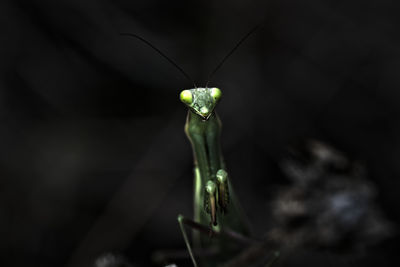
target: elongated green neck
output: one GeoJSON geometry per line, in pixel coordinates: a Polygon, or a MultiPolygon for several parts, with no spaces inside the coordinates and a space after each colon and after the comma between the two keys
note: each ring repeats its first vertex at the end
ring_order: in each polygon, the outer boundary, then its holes
{"type": "Polygon", "coordinates": [[[203,185],[209,180],[214,180],[217,171],[224,168],[224,166],[220,143],[221,123],[216,113],[212,111],[207,120],[205,120],[194,112],[189,109],[185,131],[192,144],[196,165],[199,169],[203,185]]]}

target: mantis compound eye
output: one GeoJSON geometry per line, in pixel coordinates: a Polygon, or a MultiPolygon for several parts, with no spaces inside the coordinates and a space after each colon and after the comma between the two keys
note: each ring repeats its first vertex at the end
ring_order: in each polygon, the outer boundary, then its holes
{"type": "Polygon", "coordinates": [[[213,100],[217,101],[221,98],[222,94],[221,90],[218,88],[212,88],[211,91],[211,96],[215,99],[213,100]]]}
{"type": "Polygon", "coordinates": [[[180,100],[184,103],[188,105],[192,104],[193,100],[193,98],[192,94],[190,90],[183,90],[180,94],[180,100]]]}

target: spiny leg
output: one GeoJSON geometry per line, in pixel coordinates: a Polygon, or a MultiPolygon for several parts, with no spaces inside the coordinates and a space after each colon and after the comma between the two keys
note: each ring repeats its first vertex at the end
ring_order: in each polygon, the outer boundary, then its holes
{"type": "Polygon", "coordinates": [[[184,223],[184,216],[182,215],[178,215],[178,218],[177,218],[184,240],[194,267],[196,267],[198,266],[191,247],[188,237],[184,228],[183,221],[184,223]]]}
{"type": "MultiPolygon", "coordinates": [[[[217,219],[216,215],[217,209],[217,203],[216,194],[217,188],[216,190],[216,185],[213,181],[209,180],[206,185],[205,187],[204,208],[206,212],[206,213],[210,214],[210,229],[211,230],[213,225],[216,226],[217,224],[217,219]]],[[[211,233],[212,232],[210,230],[210,235],[211,233]]]]}
{"type": "Polygon", "coordinates": [[[230,201],[229,191],[228,180],[228,175],[226,171],[222,169],[218,170],[216,175],[218,194],[218,204],[221,211],[221,213],[227,213],[228,209],[228,205],[230,201]]]}
{"type": "MultiPolygon", "coordinates": [[[[210,229],[208,225],[205,225],[197,222],[185,217],[182,215],[178,215],[178,220],[182,233],[185,232],[184,236],[185,242],[187,246],[190,246],[190,243],[186,241],[188,238],[184,229],[184,225],[185,225],[199,232],[200,233],[208,235],[211,230],[213,236],[227,238],[231,240],[240,244],[247,245],[253,245],[262,243],[263,241],[247,237],[239,233],[229,229],[221,229],[217,231],[213,229],[210,229]]],[[[191,249],[193,256],[193,250],[191,249]]]]}
{"type": "MultiPolygon", "coordinates": [[[[243,262],[250,263],[246,257],[254,258],[254,255],[260,254],[260,257],[266,253],[264,248],[269,247],[265,240],[258,240],[246,237],[239,233],[228,229],[222,230],[217,231],[209,228],[209,226],[205,225],[184,217],[183,215],[179,215],[178,220],[189,254],[194,266],[196,267],[198,266],[194,256],[194,252],[192,249],[184,227],[185,225],[203,234],[208,234],[210,230],[213,235],[219,238],[227,238],[239,244],[245,245],[248,249],[240,254],[234,259],[230,262],[226,262],[223,266],[244,266],[243,262]]],[[[276,262],[280,257],[280,253],[278,250],[274,250],[268,255],[266,263],[264,260],[264,267],[270,267],[274,266],[276,262]]],[[[217,255],[219,252],[219,248],[213,247],[206,250],[195,250],[196,255],[202,255],[206,257],[217,255]]],[[[261,262],[258,262],[257,266],[260,266],[261,262]]]]}

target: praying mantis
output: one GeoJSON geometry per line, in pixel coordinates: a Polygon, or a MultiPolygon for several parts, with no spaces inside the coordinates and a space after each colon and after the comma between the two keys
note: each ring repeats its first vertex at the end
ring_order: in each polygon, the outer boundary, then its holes
{"type": "MultiPolygon", "coordinates": [[[[194,160],[194,221],[204,225],[209,225],[210,230],[219,231],[224,228],[229,228],[240,234],[245,235],[249,235],[249,230],[231,185],[226,169],[221,151],[220,141],[221,127],[221,122],[215,111],[216,104],[221,100],[222,93],[219,88],[209,88],[196,88],[188,90],[183,90],[180,95],[180,99],[189,109],[187,116],[185,127],[185,132],[193,148],[194,160]]],[[[220,254],[227,247],[226,240],[220,239],[213,239],[204,235],[200,235],[199,231],[193,231],[193,240],[195,248],[199,250],[205,248],[218,247],[220,254]]],[[[188,249],[194,265],[197,266],[194,256],[183,226],[184,220],[183,216],[179,215],[178,220],[188,249]]]]}
{"type": "MultiPolygon", "coordinates": [[[[197,87],[186,72],[151,43],[136,34],[126,33],[120,34],[133,37],[142,41],[155,50],[172,64],[187,78],[193,82],[194,88],[183,90],[180,94],[180,100],[189,108],[184,129],[193,149],[194,165],[194,220],[186,218],[182,215],[178,215],[178,222],[193,265],[198,266],[195,255],[212,255],[209,260],[201,260],[202,266],[214,267],[219,266],[231,258],[234,254],[238,252],[237,247],[232,240],[250,244],[254,244],[254,239],[249,238],[250,229],[230,181],[222,154],[220,140],[222,124],[215,110],[216,106],[222,97],[221,89],[214,87],[207,87],[210,79],[232,53],[254,32],[261,26],[257,25],[248,32],[222,60],[208,77],[208,81],[205,87],[197,87]],[[185,230],[184,225],[194,228],[192,238],[194,250],[193,250],[185,230]]],[[[270,267],[277,257],[277,255],[266,265],[270,267]]]]}

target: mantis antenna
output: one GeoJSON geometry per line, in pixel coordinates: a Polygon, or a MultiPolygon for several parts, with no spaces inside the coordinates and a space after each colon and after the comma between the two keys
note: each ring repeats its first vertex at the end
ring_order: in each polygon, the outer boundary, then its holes
{"type": "MultiPolygon", "coordinates": [[[[193,79],[175,62],[169,57],[151,43],[142,37],[136,34],[130,33],[120,33],[120,35],[125,36],[127,36],[135,38],[141,41],[153,49],[157,52],[175,67],[193,84],[194,88],[197,88],[197,86],[193,79]]],[[[258,30],[263,23],[260,23],[254,27],[241,38],[237,43],[230,51],[220,62],[208,76],[205,88],[208,88],[208,85],[211,80],[211,79],[215,73],[219,70],[228,58],[239,48],[242,43],[246,40],[257,30],[258,30]]]]}
{"type": "Polygon", "coordinates": [[[210,81],[213,76],[222,66],[229,57],[239,48],[241,44],[257,30],[258,30],[263,23],[260,23],[254,27],[241,38],[237,43],[230,51],[220,62],[215,68],[209,75],[207,79],[207,82],[205,88],[207,88],[210,81]]]}
{"type": "Polygon", "coordinates": [[[194,86],[194,88],[198,88],[197,87],[193,79],[176,63],[159,49],[156,47],[151,43],[142,37],[136,34],[130,33],[120,33],[120,35],[124,36],[128,36],[133,37],[141,41],[153,49],[157,52],[163,57],[167,60],[181,72],[194,86]]]}

